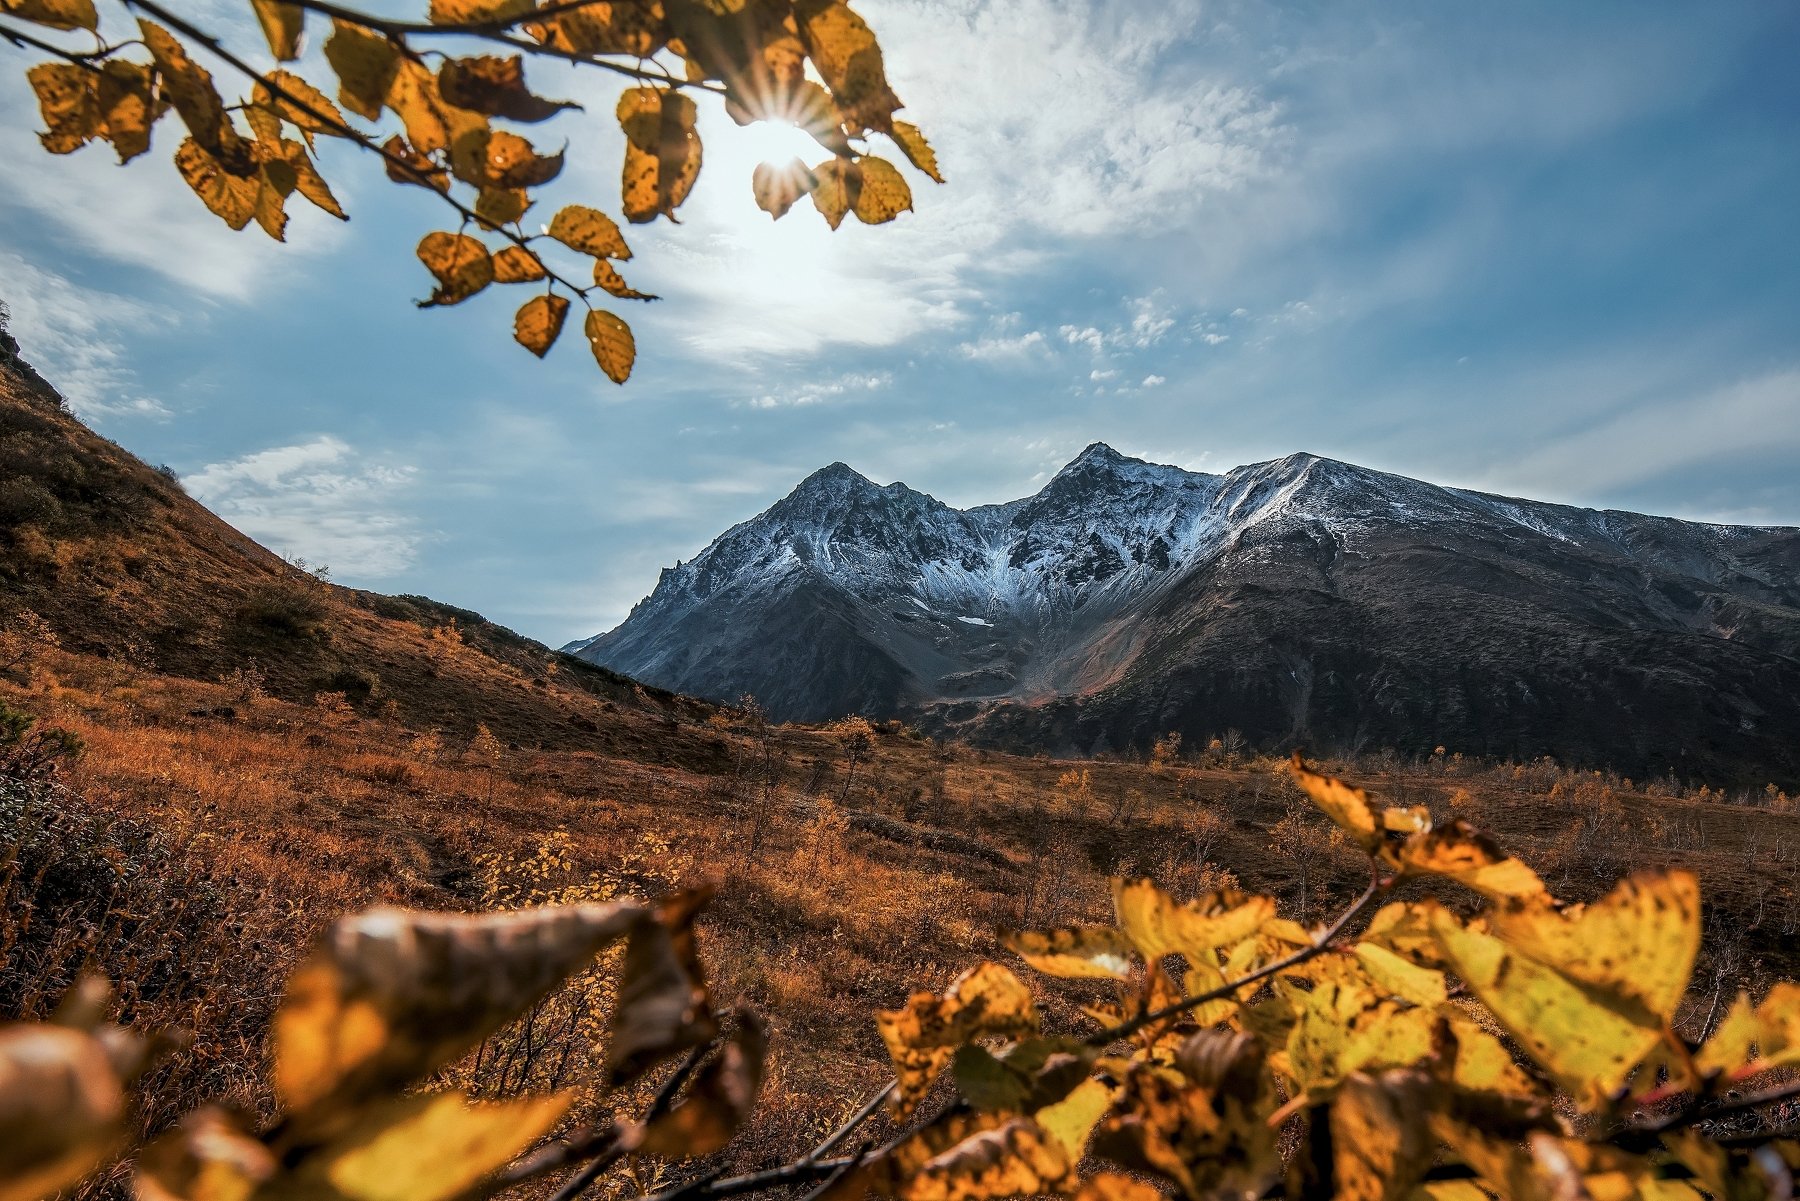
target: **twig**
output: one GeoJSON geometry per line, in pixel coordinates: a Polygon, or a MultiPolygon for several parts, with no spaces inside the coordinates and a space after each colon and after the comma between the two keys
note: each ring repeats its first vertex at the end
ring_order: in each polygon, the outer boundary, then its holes
{"type": "MultiPolygon", "coordinates": [[[[208,49],[222,61],[267,88],[273,97],[285,102],[365,150],[371,152],[435,193],[468,221],[476,222],[479,227],[490,229],[521,248],[529,251],[527,238],[486,220],[459,200],[435,186],[431,174],[415,166],[404,158],[390,152],[367,135],[322,111],[275,83],[228,50],[214,37],[205,33],[153,0],[121,0],[128,7],[139,8],[208,49]]],[[[547,277],[585,300],[591,288],[574,284],[540,261],[547,277]]]]}
{"type": "Polygon", "coordinates": [[[848,1119],[835,1131],[808,1153],[800,1162],[807,1163],[816,1162],[831,1151],[853,1132],[859,1125],[875,1113],[882,1103],[897,1087],[898,1081],[891,1081],[873,1095],[848,1119]]]}
{"type": "Polygon", "coordinates": [[[1308,946],[1215,989],[1185,998],[1158,1009],[1149,1011],[1119,1025],[1099,1032],[1084,1041],[1087,1046],[1099,1048],[1131,1035],[1149,1026],[1212,1001],[1231,997],[1241,988],[1305,962],[1327,950],[1353,919],[1373,900],[1393,887],[1395,879],[1383,877],[1377,867],[1367,888],[1341,915],[1308,946]]]}
{"type": "Polygon", "coordinates": [[[1783,1101],[1800,1098],[1800,1079],[1708,1106],[1699,1098],[1685,1108],[1662,1118],[1628,1127],[1624,1133],[1628,1135],[1658,1134],[1734,1113],[1738,1113],[1783,1101]]]}
{"type": "Polygon", "coordinates": [[[649,1194],[638,1201],[694,1201],[734,1196],[780,1185],[806,1183],[828,1178],[849,1165],[855,1165],[864,1157],[859,1154],[833,1159],[823,1159],[808,1163],[804,1160],[749,1174],[725,1178],[708,1177],[659,1193],[649,1194]]]}
{"type": "Polygon", "coordinates": [[[873,1145],[872,1141],[866,1141],[855,1154],[847,1159],[839,1169],[801,1196],[798,1201],[818,1201],[838,1186],[843,1179],[858,1168],[865,1160],[873,1145]]]}
{"type": "Polygon", "coordinates": [[[565,3],[555,4],[511,18],[443,25],[378,18],[325,0],[292,0],[301,8],[377,31],[391,38],[403,38],[407,36],[472,36],[525,51],[581,65],[595,66],[627,77],[676,89],[693,89],[724,94],[725,89],[715,84],[685,80],[660,69],[654,71],[611,61],[597,56],[578,53],[518,38],[507,31],[521,24],[593,5],[601,0],[569,0],[565,3]]]}
{"type": "MultiPolygon", "coordinates": [[[[715,1044],[710,1042],[693,1048],[668,1080],[659,1088],[639,1127],[647,1127],[670,1111],[681,1087],[698,1067],[715,1044]]],[[[594,1183],[602,1173],[631,1149],[621,1130],[615,1137],[611,1146],[576,1173],[554,1194],[552,1201],[571,1201],[594,1183]]]]}
{"type": "Polygon", "coordinates": [[[42,40],[8,25],[0,24],[0,37],[16,46],[33,48],[53,55],[83,69],[99,74],[104,72],[95,62],[109,52],[81,52],[71,51],[42,40]]]}

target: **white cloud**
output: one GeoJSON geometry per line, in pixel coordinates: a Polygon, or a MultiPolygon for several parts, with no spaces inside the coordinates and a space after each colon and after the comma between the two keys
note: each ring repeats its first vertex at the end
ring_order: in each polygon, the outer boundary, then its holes
{"type": "Polygon", "coordinates": [[[10,251],[0,250],[0,276],[12,317],[11,327],[24,357],[56,386],[79,416],[93,425],[117,417],[139,417],[165,421],[172,413],[159,399],[144,393],[134,370],[128,365],[123,334],[174,325],[169,316],[141,303],[107,292],[77,287],[62,275],[39,268],[10,251]]]}
{"type": "Polygon", "coordinates": [[[1145,377],[1141,386],[1145,388],[1151,388],[1158,387],[1166,383],[1166,377],[1156,374],[1152,374],[1145,377]]]}
{"type": "Polygon", "coordinates": [[[1096,382],[1100,381],[1109,380],[1117,377],[1119,373],[1117,369],[1102,370],[1095,369],[1090,372],[1089,379],[1096,382]]]}
{"type": "Polygon", "coordinates": [[[1105,347],[1106,335],[1099,329],[1091,326],[1083,327],[1065,324],[1060,327],[1059,333],[1070,345],[1085,346],[1094,354],[1100,354],[1105,347]]]}
{"type": "Polygon", "coordinates": [[[1222,344],[1230,340],[1230,335],[1215,333],[1217,332],[1205,332],[1200,335],[1201,340],[1207,344],[1215,346],[1222,344]]]}
{"type": "Polygon", "coordinates": [[[996,363],[1019,363],[1040,356],[1048,350],[1043,333],[1037,330],[1032,330],[1020,335],[1012,336],[996,333],[959,345],[958,350],[963,356],[972,360],[996,363]]]}
{"type": "Polygon", "coordinates": [[[742,402],[745,407],[761,409],[804,407],[835,403],[856,398],[862,395],[883,389],[891,385],[892,377],[889,372],[872,373],[849,373],[826,381],[802,384],[780,393],[768,393],[742,402]]]}
{"type": "Polygon", "coordinates": [[[340,438],[324,434],[303,443],[276,447],[208,465],[181,478],[188,492],[232,525],[276,551],[330,566],[341,577],[377,578],[399,574],[414,565],[425,536],[412,518],[393,507],[413,483],[417,473],[412,466],[370,461],[340,438]]]}

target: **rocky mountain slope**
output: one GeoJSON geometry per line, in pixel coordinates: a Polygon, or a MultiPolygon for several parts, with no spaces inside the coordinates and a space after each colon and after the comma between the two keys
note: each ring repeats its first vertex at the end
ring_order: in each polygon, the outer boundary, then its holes
{"type": "Polygon", "coordinates": [[[752,692],[784,719],[900,714],[983,741],[1071,752],[1140,746],[1167,729],[1198,739],[1235,726],[1257,744],[1428,751],[1433,747],[1518,758],[1546,755],[1629,771],[1776,780],[1800,777],[1800,529],[1721,526],[1522,500],[1447,488],[1302,453],[1213,475],[1139,462],[1095,443],[1030,498],[960,511],[898,483],[880,487],[841,463],[819,470],[766,512],[726,532],[692,561],[675,566],[616,630],[566,648],[583,658],[663,687],[717,699],[752,692]]]}

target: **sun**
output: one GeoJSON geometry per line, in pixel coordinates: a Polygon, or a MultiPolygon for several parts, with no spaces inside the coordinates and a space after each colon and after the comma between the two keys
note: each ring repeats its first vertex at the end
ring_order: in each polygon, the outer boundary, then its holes
{"type": "Polygon", "coordinates": [[[753,165],[765,163],[774,166],[784,165],[797,158],[811,165],[828,154],[811,135],[790,122],[778,120],[762,120],[733,131],[733,138],[742,148],[742,153],[753,165]]]}

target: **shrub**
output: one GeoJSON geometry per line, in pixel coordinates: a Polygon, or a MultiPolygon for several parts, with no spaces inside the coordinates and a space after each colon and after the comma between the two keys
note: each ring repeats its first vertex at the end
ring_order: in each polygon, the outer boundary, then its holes
{"type": "Polygon", "coordinates": [[[247,598],[239,610],[239,616],[247,624],[287,638],[322,640],[327,632],[328,602],[317,582],[311,580],[283,579],[257,588],[247,598]]]}

